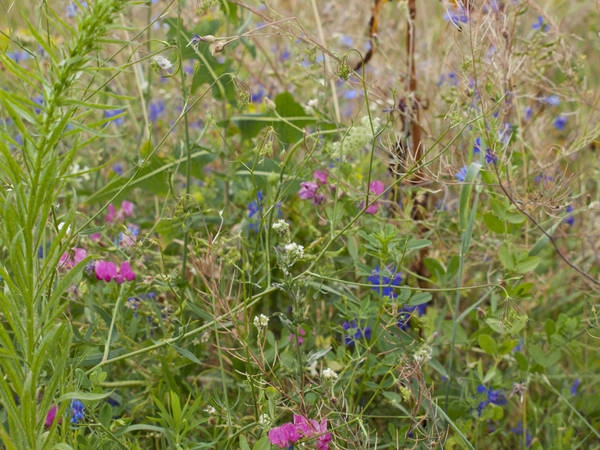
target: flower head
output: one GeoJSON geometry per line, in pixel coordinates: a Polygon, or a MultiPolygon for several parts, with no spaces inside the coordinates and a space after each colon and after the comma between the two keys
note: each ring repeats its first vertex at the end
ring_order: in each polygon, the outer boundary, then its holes
{"type": "Polygon", "coordinates": [[[349,321],[345,321],[342,326],[346,333],[344,336],[344,343],[346,346],[353,347],[356,341],[363,339],[367,341],[371,339],[372,333],[371,327],[359,325],[358,320],[353,320],[349,321]]]}
{"type": "Polygon", "coordinates": [[[557,116],[553,123],[553,125],[557,130],[562,131],[563,131],[566,125],[567,121],[567,120],[566,116],[562,115],[557,116]]]}
{"type": "Polygon", "coordinates": [[[427,303],[411,306],[406,305],[398,309],[398,315],[397,326],[402,330],[407,330],[410,326],[410,321],[415,312],[415,310],[419,317],[425,314],[427,307],[427,303]]]}
{"type": "Polygon", "coordinates": [[[467,168],[468,167],[464,166],[455,174],[456,179],[460,181],[460,182],[464,182],[466,178],[467,174],[467,168]]]}
{"type": "Polygon", "coordinates": [[[402,277],[400,273],[395,271],[395,267],[386,267],[383,272],[378,264],[367,279],[372,285],[372,289],[381,295],[392,299],[397,297],[397,294],[393,288],[399,286],[402,281],[402,277]]]}
{"type": "Polygon", "coordinates": [[[331,434],[327,432],[327,424],[325,418],[320,422],[316,420],[310,419],[300,415],[294,414],[292,423],[286,423],[278,427],[271,429],[268,434],[269,440],[272,445],[277,445],[280,449],[288,448],[301,439],[306,438],[317,438],[317,450],[328,450],[331,439],[331,434]]]}
{"type": "Polygon", "coordinates": [[[84,417],[85,415],[85,407],[82,402],[76,399],[73,399],[71,403],[71,422],[72,424],[76,424],[80,422],[84,417]]]}
{"type": "Polygon", "coordinates": [[[545,23],[543,17],[538,15],[537,20],[534,24],[533,24],[531,28],[535,30],[539,30],[543,32],[545,32],[549,30],[549,26],[545,23]]]}

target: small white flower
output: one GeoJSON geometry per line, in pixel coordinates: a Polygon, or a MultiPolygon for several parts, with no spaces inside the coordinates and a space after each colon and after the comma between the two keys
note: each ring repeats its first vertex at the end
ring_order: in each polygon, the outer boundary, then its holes
{"type": "Polygon", "coordinates": [[[278,234],[282,236],[286,235],[289,230],[289,225],[285,220],[281,219],[277,221],[272,225],[272,229],[278,234]]]}
{"type": "Polygon", "coordinates": [[[58,230],[61,231],[67,225],[66,234],[70,234],[71,230],[71,226],[66,224],[65,222],[60,222],[57,226],[58,230]]]}
{"type": "Polygon", "coordinates": [[[161,55],[156,55],[152,58],[159,68],[165,71],[168,71],[172,69],[172,64],[168,59],[161,55]]]}
{"type": "Polygon", "coordinates": [[[260,330],[267,327],[269,321],[269,317],[263,314],[254,317],[253,322],[254,326],[258,329],[260,330]]]}
{"type": "Polygon", "coordinates": [[[211,405],[208,405],[205,409],[204,411],[208,413],[210,415],[214,415],[216,413],[216,409],[211,405]]]}
{"type": "Polygon", "coordinates": [[[284,250],[288,256],[290,260],[302,259],[304,256],[304,247],[301,245],[300,245],[293,242],[289,243],[284,246],[284,250]]]}
{"type": "Polygon", "coordinates": [[[272,422],[268,414],[262,414],[261,416],[260,414],[258,421],[260,425],[265,425],[263,426],[270,427],[272,423],[272,422]]]}
{"type": "Polygon", "coordinates": [[[332,379],[334,380],[338,378],[338,374],[333,370],[331,368],[327,368],[322,371],[322,377],[325,379],[332,379]]]}

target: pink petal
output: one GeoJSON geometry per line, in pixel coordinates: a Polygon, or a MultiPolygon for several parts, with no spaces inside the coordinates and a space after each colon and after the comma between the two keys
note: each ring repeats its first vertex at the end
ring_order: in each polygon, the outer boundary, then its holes
{"type": "Polygon", "coordinates": [[[327,183],[328,175],[326,172],[317,170],[313,173],[313,178],[318,182],[322,184],[326,184],[327,183]]]}

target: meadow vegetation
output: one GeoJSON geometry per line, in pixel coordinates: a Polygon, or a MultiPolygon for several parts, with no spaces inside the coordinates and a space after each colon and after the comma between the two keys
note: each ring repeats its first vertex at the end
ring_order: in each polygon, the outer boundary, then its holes
{"type": "Polygon", "coordinates": [[[5,449],[397,449],[600,449],[600,162],[600,4],[596,1],[506,0],[441,1],[191,0],[0,1],[0,281],[0,439],[5,449]],[[377,4],[378,21],[369,23],[372,5],[377,4]]]}

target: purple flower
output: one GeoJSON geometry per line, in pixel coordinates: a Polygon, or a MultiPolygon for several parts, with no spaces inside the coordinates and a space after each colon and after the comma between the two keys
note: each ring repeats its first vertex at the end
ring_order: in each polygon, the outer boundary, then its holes
{"type": "Polygon", "coordinates": [[[473,147],[473,154],[479,154],[481,151],[481,138],[479,137],[477,137],[474,142],[473,147]]]}
{"type": "Polygon", "coordinates": [[[113,110],[105,110],[103,114],[104,118],[107,119],[112,119],[107,121],[107,124],[112,123],[116,125],[117,126],[121,126],[124,122],[124,118],[125,117],[121,116],[125,110],[123,109],[117,109],[113,110]],[[115,117],[118,116],[120,117],[115,117]]]}
{"type": "Polygon", "coordinates": [[[549,30],[549,26],[545,23],[543,18],[542,16],[538,16],[536,22],[532,25],[532,29],[537,30],[541,30],[539,31],[545,32],[549,30]]]}
{"type": "Polygon", "coordinates": [[[325,418],[320,422],[316,420],[310,420],[303,416],[294,414],[293,419],[293,423],[286,423],[278,427],[271,429],[268,433],[270,443],[277,446],[282,449],[291,447],[294,443],[303,438],[317,438],[317,450],[328,450],[331,439],[331,434],[327,432],[327,423],[325,418]]]}
{"type": "Polygon", "coordinates": [[[488,405],[491,404],[500,405],[498,406],[505,405],[507,401],[502,391],[500,390],[494,390],[490,387],[486,387],[486,385],[479,385],[477,388],[477,392],[480,394],[486,394],[487,398],[478,404],[478,412],[481,417],[482,410],[488,405]]]}
{"type": "Polygon", "coordinates": [[[247,204],[247,210],[248,208],[247,218],[255,220],[256,222],[250,222],[249,226],[251,230],[258,231],[258,224],[257,222],[260,222],[263,205],[263,194],[260,189],[257,193],[257,199],[247,204]]]}
{"type": "Polygon", "coordinates": [[[448,21],[458,26],[460,23],[468,23],[469,19],[467,11],[463,6],[457,6],[447,9],[443,16],[443,20],[448,21]]]}
{"type": "Polygon", "coordinates": [[[561,105],[559,104],[561,103],[559,97],[556,95],[550,95],[550,96],[542,98],[542,100],[543,102],[553,106],[561,105]]]}
{"type": "Polygon", "coordinates": [[[346,332],[344,336],[344,343],[346,346],[353,347],[356,341],[363,339],[370,340],[372,335],[372,331],[371,327],[367,326],[359,326],[357,320],[351,320],[350,322],[346,321],[341,325],[346,332]]]}
{"type": "MultiPolygon", "coordinates": [[[[377,180],[370,182],[369,187],[369,192],[377,196],[381,195],[385,189],[383,182],[377,180]]],[[[375,201],[366,208],[365,212],[369,214],[377,214],[379,206],[379,202],[375,201]]]]}
{"type": "Polygon", "coordinates": [[[251,103],[262,103],[264,97],[266,93],[264,88],[262,87],[264,86],[259,86],[258,89],[254,90],[251,94],[250,99],[251,103]]]}
{"type": "Polygon", "coordinates": [[[557,130],[562,131],[563,131],[566,125],[567,121],[567,117],[561,114],[554,120],[553,125],[557,130]]]}
{"type": "Polygon", "coordinates": [[[73,399],[71,403],[71,422],[72,424],[76,424],[80,422],[84,417],[85,413],[85,407],[82,402],[76,399],[73,399]]]}
{"type": "Polygon", "coordinates": [[[524,113],[525,111],[525,115],[524,118],[526,121],[530,120],[533,114],[533,109],[530,107],[526,107],[524,113]]]}
{"type": "Polygon", "coordinates": [[[57,411],[57,406],[53,405],[48,412],[46,416],[45,421],[44,423],[45,427],[49,427],[53,424],[56,417],[57,411]]]}
{"type": "Polygon", "coordinates": [[[398,295],[393,288],[399,286],[402,281],[402,277],[400,273],[395,271],[395,267],[391,267],[385,268],[385,273],[383,273],[378,264],[367,279],[372,285],[372,289],[381,295],[392,299],[397,297],[398,295]]]}
{"type": "Polygon", "coordinates": [[[571,396],[575,396],[577,394],[577,390],[580,384],[580,379],[578,378],[576,378],[570,388],[570,392],[571,396]]]}
{"type": "Polygon", "coordinates": [[[427,307],[427,303],[411,306],[406,305],[399,309],[398,312],[397,326],[402,330],[407,330],[410,326],[410,321],[415,311],[419,317],[425,314],[427,307]]]}
{"type": "Polygon", "coordinates": [[[149,120],[154,123],[164,114],[165,110],[165,105],[164,100],[160,99],[161,100],[154,101],[149,104],[149,108],[148,115],[149,120]]]}
{"type": "Polygon", "coordinates": [[[82,248],[75,247],[71,250],[73,251],[73,255],[67,252],[63,253],[59,260],[58,269],[67,269],[67,270],[71,269],[80,262],[87,257],[87,251],[82,248]]]}
{"type": "Polygon", "coordinates": [[[487,164],[496,164],[498,160],[497,156],[491,151],[492,150],[488,148],[486,149],[485,160],[487,164]]]}
{"type": "Polygon", "coordinates": [[[464,182],[466,178],[467,174],[467,168],[468,167],[464,166],[455,174],[456,179],[461,182],[464,182]]]}
{"type": "MultiPolygon", "coordinates": [[[[521,420],[514,429],[512,427],[511,431],[518,436],[522,436],[523,434],[523,426],[521,420]]],[[[526,441],[526,445],[529,447],[531,444],[532,438],[530,433],[528,429],[525,436],[526,441]]]]}
{"type": "MultiPolygon", "coordinates": [[[[573,226],[575,220],[573,215],[569,215],[562,221],[568,224],[569,226],[573,226]]],[[[570,213],[574,210],[572,206],[570,205],[568,205],[565,210],[567,212],[565,213],[570,213]]]]}
{"type": "Polygon", "coordinates": [[[133,272],[131,268],[130,263],[125,261],[121,263],[119,273],[114,277],[115,283],[121,284],[125,281],[131,281],[135,280],[136,276],[134,272],[133,272]]]}
{"type": "Polygon", "coordinates": [[[95,262],[94,268],[95,274],[97,279],[109,282],[115,277],[117,276],[117,270],[116,266],[113,262],[103,261],[105,260],[100,260],[95,262]]]}
{"type": "Polygon", "coordinates": [[[314,204],[317,205],[323,203],[325,200],[325,195],[318,192],[320,186],[325,185],[327,181],[328,176],[326,172],[317,170],[313,174],[313,181],[309,181],[301,182],[301,187],[298,193],[299,197],[304,200],[312,199],[314,204]]]}

